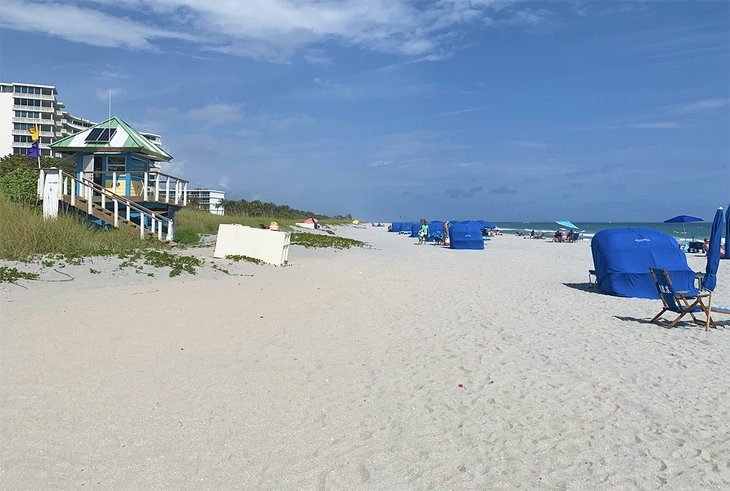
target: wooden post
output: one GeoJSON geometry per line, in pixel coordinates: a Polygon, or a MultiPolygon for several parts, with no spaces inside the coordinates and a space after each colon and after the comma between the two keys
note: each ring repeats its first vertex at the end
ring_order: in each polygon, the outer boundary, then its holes
{"type": "Polygon", "coordinates": [[[169,176],[166,177],[165,190],[165,202],[168,203],[170,202],[169,197],[170,183],[169,176]]]}
{"type": "Polygon", "coordinates": [[[184,184],[183,199],[183,206],[187,206],[187,198],[188,188],[188,184],[187,180],[184,184]]]}
{"type": "Polygon", "coordinates": [[[175,186],[175,199],[174,203],[177,205],[179,201],[180,189],[180,182],[177,180],[176,179],[175,186]]]}
{"type": "Polygon", "coordinates": [[[158,202],[159,202],[159,174],[156,175],[155,184],[155,201],[158,202]]]}
{"type": "Polygon", "coordinates": [[[38,181],[37,186],[37,198],[42,200],[44,191],[45,183],[45,172],[42,168],[39,173],[38,181]]]}
{"type": "Polygon", "coordinates": [[[130,219],[131,208],[129,202],[126,202],[126,219],[129,223],[130,219]]]}
{"type": "Polygon", "coordinates": [[[119,204],[117,199],[114,199],[113,201],[114,217],[113,221],[114,225],[117,229],[119,225],[118,221],[119,217],[119,209],[118,204],[119,204]]]}
{"type": "Polygon", "coordinates": [[[71,205],[74,206],[76,205],[76,187],[75,183],[72,183],[71,190],[71,205]]]}
{"type": "Polygon", "coordinates": [[[168,226],[166,239],[169,241],[173,240],[174,233],[173,226],[173,220],[168,220],[168,226]]]}
{"type": "Polygon", "coordinates": [[[140,212],[139,218],[140,218],[139,226],[140,228],[140,239],[144,239],[144,233],[145,219],[144,215],[140,212]]]}
{"type": "Polygon", "coordinates": [[[147,198],[147,191],[149,183],[149,178],[148,180],[149,175],[147,171],[145,171],[143,175],[143,197],[146,202],[147,198]]]}
{"type": "Polygon", "coordinates": [[[158,226],[158,240],[162,241],[162,220],[160,220],[160,222],[158,226]]]}
{"type": "Polygon", "coordinates": [[[118,173],[114,172],[112,174],[113,179],[112,180],[112,192],[116,194],[117,194],[117,174],[118,173]]]}

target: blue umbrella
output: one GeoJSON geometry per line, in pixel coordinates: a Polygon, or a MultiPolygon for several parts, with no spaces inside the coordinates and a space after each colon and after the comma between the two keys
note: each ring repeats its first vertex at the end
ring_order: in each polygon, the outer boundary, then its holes
{"type": "Polygon", "coordinates": [[[726,213],[726,222],[725,243],[725,250],[724,259],[730,259],[730,206],[729,204],[726,213]]]}
{"type": "Polygon", "coordinates": [[[664,221],[664,223],[683,223],[683,234],[686,233],[685,227],[684,223],[699,222],[705,221],[703,219],[686,215],[681,215],[674,217],[664,221]]]}
{"type": "Polygon", "coordinates": [[[702,286],[704,290],[714,291],[716,284],[716,274],[719,266],[721,238],[723,230],[724,213],[721,207],[716,212],[712,225],[709,247],[707,254],[707,259],[706,272],[703,281],[702,286]]]}
{"type": "Polygon", "coordinates": [[[567,220],[562,220],[564,221],[556,221],[556,223],[564,227],[576,230],[580,228],[578,227],[571,222],[567,220]]]}

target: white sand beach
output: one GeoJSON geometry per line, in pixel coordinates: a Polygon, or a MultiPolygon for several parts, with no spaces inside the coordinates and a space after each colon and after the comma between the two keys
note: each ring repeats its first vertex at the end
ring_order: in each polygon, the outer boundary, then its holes
{"type": "MultiPolygon", "coordinates": [[[[561,244],[504,236],[489,241],[484,251],[456,251],[428,245],[373,227],[339,227],[338,234],[366,241],[373,247],[340,251],[291,248],[288,268],[215,261],[231,274],[210,269],[211,258],[197,274],[170,278],[158,269],[154,278],[131,271],[113,272],[112,260],[95,259],[63,269],[74,281],[22,281],[1,286],[0,374],[1,488],[12,489],[92,488],[97,489],[307,489],[642,488],[694,489],[730,486],[730,316],[715,315],[720,328],[709,331],[687,322],[671,331],[647,322],[661,309],[659,300],[624,299],[601,294],[586,285],[592,264],[589,241],[561,244]]],[[[730,261],[721,262],[714,304],[730,307],[730,261]]],[[[704,270],[705,257],[689,254],[689,264],[696,271],[704,270]]],[[[41,280],[69,279],[47,267],[41,280]]],[[[190,251],[210,259],[212,248],[190,251]]]]}

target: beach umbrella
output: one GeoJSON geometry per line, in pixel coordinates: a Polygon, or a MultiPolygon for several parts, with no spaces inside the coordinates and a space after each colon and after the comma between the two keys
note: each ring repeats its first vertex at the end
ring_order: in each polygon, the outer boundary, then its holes
{"type": "Polygon", "coordinates": [[[571,229],[578,230],[579,228],[571,222],[567,220],[563,220],[561,221],[556,221],[556,223],[564,227],[571,229]]]}
{"type": "Polygon", "coordinates": [[[716,213],[712,225],[709,247],[707,254],[707,259],[706,272],[702,284],[704,290],[714,291],[716,284],[716,274],[719,266],[721,239],[724,229],[723,225],[724,215],[721,206],[716,213]]]}
{"type": "Polygon", "coordinates": [[[686,215],[681,215],[674,217],[664,221],[664,223],[682,223],[683,227],[683,234],[686,233],[685,227],[685,223],[700,222],[704,221],[703,219],[686,215]]]}
{"type": "Polygon", "coordinates": [[[725,250],[724,259],[730,259],[730,206],[729,204],[726,213],[726,222],[725,243],[725,250]]]}

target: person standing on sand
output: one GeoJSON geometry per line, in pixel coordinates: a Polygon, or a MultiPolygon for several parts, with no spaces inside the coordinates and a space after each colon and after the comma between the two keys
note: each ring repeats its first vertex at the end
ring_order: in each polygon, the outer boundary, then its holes
{"type": "Polygon", "coordinates": [[[421,228],[419,232],[419,244],[424,244],[427,242],[427,238],[429,230],[429,227],[427,222],[425,219],[421,219],[421,228]]]}

